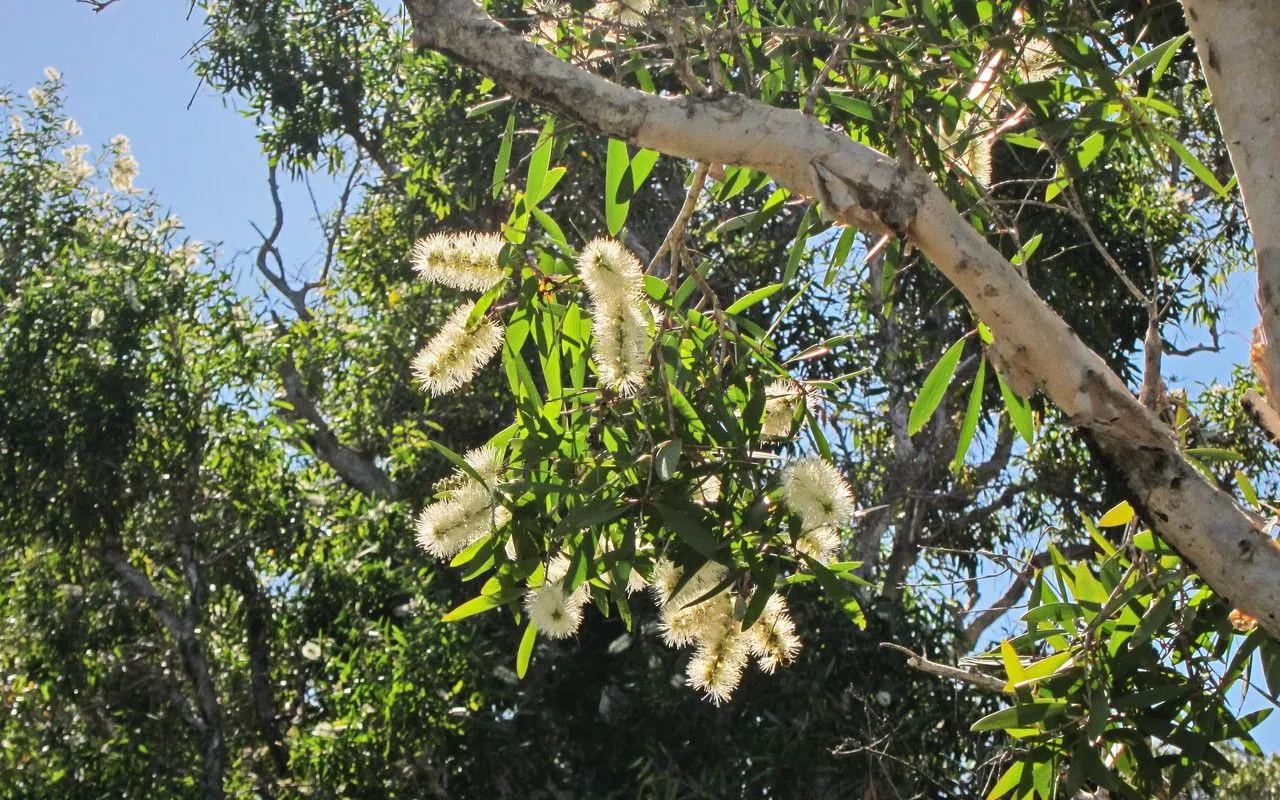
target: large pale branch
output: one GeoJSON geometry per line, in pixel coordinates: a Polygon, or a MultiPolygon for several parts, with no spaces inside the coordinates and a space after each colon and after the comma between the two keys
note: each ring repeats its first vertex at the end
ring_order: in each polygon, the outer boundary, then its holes
{"type": "Polygon", "coordinates": [[[1262,349],[1255,359],[1271,405],[1280,410],[1280,136],[1280,87],[1275,78],[1280,75],[1280,4],[1274,0],[1183,0],[1183,5],[1238,181],[1254,241],[1257,263],[1257,302],[1261,317],[1262,349]]]}
{"type": "Polygon", "coordinates": [[[837,221],[865,229],[893,232],[914,244],[950,279],[994,333],[1012,384],[1040,390],[1093,436],[1100,452],[1121,474],[1154,529],[1191,562],[1214,589],[1280,637],[1280,548],[1260,531],[1260,521],[1202,478],[1178,453],[1171,432],[1135,398],[1116,375],[1035,292],[1024,278],[967,223],[925,173],[868,148],[796,111],[770,107],[736,95],[713,98],[665,98],[622,87],[562,61],[505,29],[468,0],[406,0],[418,44],[441,52],[490,76],[509,90],[599,132],[678,157],[708,163],[741,165],[765,172],[796,193],[817,198],[837,221]]]}

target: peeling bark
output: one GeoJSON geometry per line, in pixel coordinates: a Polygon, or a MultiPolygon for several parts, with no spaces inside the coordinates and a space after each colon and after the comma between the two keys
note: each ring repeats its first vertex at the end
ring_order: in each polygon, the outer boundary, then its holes
{"type": "Polygon", "coordinates": [[[665,98],[622,87],[561,61],[504,28],[468,0],[405,0],[414,28],[415,41],[482,72],[515,93],[601,133],[671,155],[696,161],[746,166],[767,173],[794,192],[822,200],[826,211],[840,222],[873,231],[892,232],[919,248],[956,286],[995,335],[1004,360],[1068,415],[1073,424],[1094,432],[1105,455],[1124,478],[1154,529],[1197,567],[1210,586],[1257,619],[1273,635],[1280,636],[1280,547],[1262,533],[1259,519],[1236,504],[1230,495],[1211,486],[1178,454],[1172,433],[1038,295],[1018,272],[971,227],[921,169],[897,162],[795,111],[770,107],[734,94],[713,99],[665,98]]]}
{"type": "Polygon", "coordinates": [[[1273,0],[1183,0],[1183,5],[1238,181],[1254,242],[1257,265],[1257,303],[1261,317],[1259,373],[1271,405],[1280,411],[1280,146],[1276,134],[1280,127],[1280,38],[1280,4],[1273,0]]]}

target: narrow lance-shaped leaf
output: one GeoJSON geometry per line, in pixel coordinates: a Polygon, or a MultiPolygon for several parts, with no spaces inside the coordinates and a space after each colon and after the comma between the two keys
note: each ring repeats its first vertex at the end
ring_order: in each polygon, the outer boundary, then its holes
{"type": "Polygon", "coordinates": [[[909,418],[908,432],[912,435],[920,431],[938,407],[953,377],[961,356],[965,340],[961,338],[948,349],[927,376],[922,386],[920,393],[912,406],[909,418]]]}

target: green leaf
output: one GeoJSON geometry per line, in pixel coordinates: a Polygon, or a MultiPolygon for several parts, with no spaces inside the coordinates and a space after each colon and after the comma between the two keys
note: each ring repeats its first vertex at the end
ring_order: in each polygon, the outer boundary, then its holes
{"type": "Polygon", "coordinates": [[[845,112],[855,117],[874,122],[876,118],[874,107],[868,102],[855,96],[833,92],[828,92],[828,99],[831,104],[845,112]]]}
{"type": "Polygon", "coordinates": [[[605,208],[607,228],[611,236],[616,236],[625,223],[629,210],[629,201],[619,201],[618,197],[623,177],[627,174],[630,160],[625,143],[611,138],[608,143],[605,176],[605,208]]]}
{"type": "Polygon", "coordinates": [[[1054,675],[1070,662],[1074,654],[1071,650],[1065,650],[1025,666],[1022,670],[1022,679],[1015,684],[1020,687],[1034,683],[1054,675]]]}
{"type": "Polygon", "coordinates": [[[1098,520],[1097,525],[1100,527],[1115,527],[1125,525],[1134,518],[1134,509],[1127,501],[1123,501],[1110,509],[1098,520]]]}
{"type": "Polygon", "coordinates": [[[480,484],[485,485],[482,477],[466,461],[462,456],[439,442],[432,440],[429,445],[452,463],[461,471],[480,484]]]}
{"type": "Polygon", "coordinates": [[[980,361],[978,371],[972,388],[959,434],[956,453],[951,463],[951,469],[956,472],[963,466],[966,455],[975,434],[980,412],[985,380],[986,362],[985,358],[980,361]]]}
{"type": "Polygon", "coordinates": [[[1028,402],[1014,393],[1006,384],[997,371],[997,380],[1012,424],[1028,445],[1034,444],[1034,426],[1030,407],[1028,402]]]}
{"type": "Polygon", "coordinates": [[[920,392],[911,409],[908,428],[909,434],[913,435],[920,431],[938,407],[953,377],[961,356],[965,340],[963,338],[949,347],[925,379],[920,392]]]}
{"type": "Polygon", "coordinates": [[[1026,263],[1034,254],[1040,245],[1043,239],[1043,233],[1038,233],[1022,245],[1017,254],[1011,259],[1011,263],[1017,265],[1026,263]]]}
{"type": "Polygon", "coordinates": [[[1186,450],[1186,454],[1199,460],[1220,463],[1233,462],[1231,461],[1241,462],[1245,461],[1244,457],[1237,452],[1229,449],[1212,447],[1199,447],[1186,450]]]}
{"type": "Polygon", "coordinates": [[[448,622],[454,622],[501,606],[523,595],[523,590],[518,587],[513,587],[494,594],[483,594],[459,605],[444,615],[441,621],[448,622]]]}
{"type": "Polygon", "coordinates": [[[1170,61],[1182,45],[1190,36],[1190,31],[1170,39],[1158,45],[1143,53],[1122,68],[1116,77],[1123,77],[1133,74],[1137,74],[1154,65],[1160,64],[1153,76],[1153,80],[1158,80],[1170,61]]]}
{"type": "Polygon", "coordinates": [[[593,527],[610,521],[620,516],[629,510],[631,506],[625,499],[609,497],[599,499],[575,510],[564,517],[556,527],[555,532],[556,536],[563,536],[589,527],[593,527]]]}
{"type": "Polygon", "coordinates": [[[657,151],[642,148],[631,158],[630,169],[632,177],[632,190],[628,198],[642,186],[654,167],[661,154],[657,151]]]}
{"type": "Polygon", "coordinates": [[[1080,145],[1075,154],[1076,163],[1081,171],[1086,170],[1097,157],[1103,152],[1106,142],[1105,138],[1101,132],[1095,132],[1085,139],[1080,145]]]}
{"type": "Polygon", "coordinates": [[[567,252],[570,248],[564,234],[559,225],[547,214],[539,208],[534,207],[530,209],[535,218],[554,242],[567,252]]]}
{"type": "Polygon", "coordinates": [[[985,800],[999,800],[1018,787],[1024,771],[1025,761],[1015,761],[995,784],[985,800]]]}
{"type": "Polygon", "coordinates": [[[708,558],[712,558],[720,549],[720,545],[713,536],[704,526],[677,510],[661,503],[652,503],[653,507],[657,510],[665,525],[671,529],[675,534],[695,551],[708,558]]]}
{"type": "Polygon", "coordinates": [[[1023,670],[1020,659],[1012,645],[1008,640],[1003,640],[1000,644],[1000,652],[1001,660],[1005,670],[1008,684],[1015,684],[1024,680],[1023,670]]]}
{"type": "Polygon", "coordinates": [[[522,680],[527,673],[536,640],[536,630],[534,625],[531,621],[526,627],[517,651],[516,662],[516,674],[522,680]]]}
{"type": "Polygon", "coordinates": [[[784,283],[774,283],[753,291],[736,301],[724,310],[725,314],[733,315],[738,314],[750,307],[759,303],[776,293],[783,288],[784,283]]]}
{"type": "Polygon", "coordinates": [[[466,113],[466,117],[470,119],[486,115],[496,108],[510,101],[512,98],[508,95],[481,102],[467,109],[466,113]]]}
{"type": "Polygon", "coordinates": [[[1244,472],[1237,470],[1234,477],[1243,498],[1251,507],[1257,507],[1259,504],[1259,499],[1253,484],[1244,472]]]}
{"type": "Polygon", "coordinates": [[[1085,611],[1081,606],[1075,603],[1061,602],[1046,603],[1029,610],[1022,617],[1023,621],[1032,624],[1049,621],[1069,623],[1085,616],[1085,611]]]}
{"type": "Polygon", "coordinates": [[[775,584],[779,568],[777,562],[770,559],[765,565],[756,580],[756,587],[745,610],[740,630],[746,631],[758,620],[769,598],[775,592],[775,584]]]}
{"type": "Polygon", "coordinates": [[[545,185],[546,175],[550,162],[551,153],[553,142],[554,121],[548,121],[538,139],[530,158],[527,173],[525,195],[529,209],[535,206],[545,197],[545,185]]]}
{"type": "Polygon", "coordinates": [[[509,115],[494,168],[491,194],[495,199],[499,196],[505,183],[511,155],[514,136],[515,122],[515,113],[513,112],[509,115]]]}
{"type": "Polygon", "coordinates": [[[678,466],[682,447],[682,441],[679,437],[660,444],[654,459],[655,474],[660,481],[668,481],[673,477],[678,466]]]}
{"type": "Polygon", "coordinates": [[[1036,700],[996,711],[981,718],[971,726],[971,731],[976,732],[1029,727],[1065,713],[1069,704],[1064,700],[1036,700]]]}
{"type": "Polygon", "coordinates": [[[1207,186],[1221,197],[1227,196],[1226,190],[1209,169],[1180,142],[1170,134],[1162,129],[1156,128],[1156,133],[1178,156],[1191,172],[1207,186]]]}

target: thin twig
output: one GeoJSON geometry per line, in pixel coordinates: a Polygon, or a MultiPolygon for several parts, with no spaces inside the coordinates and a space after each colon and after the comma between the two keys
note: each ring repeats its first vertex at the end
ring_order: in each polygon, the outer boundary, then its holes
{"type": "MultiPolygon", "coordinates": [[[[690,185],[681,208],[646,270],[648,274],[652,274],[663,255],[679,246],[683,242],[689,222],[696,207],[697,201],[705,184],[709,169],[709,164],[699,162],[695,168],[690,185]]],[[[672,272],[675,268],[675,259],[671,258],[672,272]]]]}
{"type": "Polygon", "coordinates": [[[900,645],[889,642],[881,642],[879,647],[895,650],[907,656],[907,666],[926,673],[963,682],[984,690],[1004,694],[1013,694],[1012,690],[1007,690],[1005,682],[993,676],[971,670],[967,670],[931,661],[900,645]]]}

